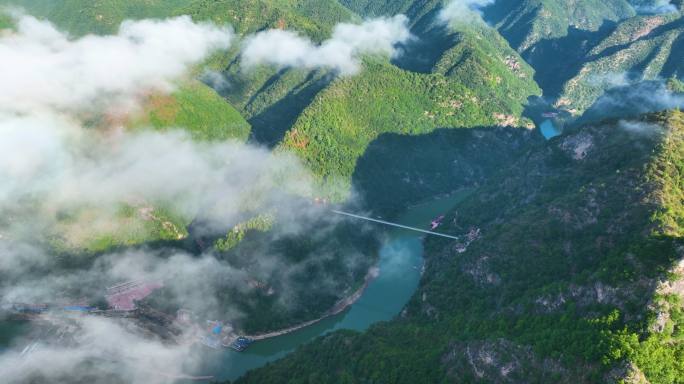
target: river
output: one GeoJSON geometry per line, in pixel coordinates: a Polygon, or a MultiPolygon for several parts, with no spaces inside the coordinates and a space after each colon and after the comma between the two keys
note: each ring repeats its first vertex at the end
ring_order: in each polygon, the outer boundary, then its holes
{"type": "MultiPolygon", "coordinates": [[[[375,323],[390,320],[400,312],[417,288],[420,278],[423,260],[422,234],[403,229],[394,228],[387,230],[386,239],[380,249],[379,266],[380,273],[368,286],[359,299],[350,308],[339,314],[292,333],[256,342],[243,352],[237,352],[227,349],[215,350],[199,345],[195,349],[204,365],[194,373],[200,375],[212,375],[219,380],[234,380],[250,370],[282,357],[296,349],[299,345],[308,342],[321,335],[340,329],[346,329],[362,331],[375,323]]],[[[427,229],[431,220],[437,216],[448,211],[462,199],[467,193],[460,193],[426,203],[413,206],[394,222],[427,229]]],[[[11,340],[28,329],[27,323],[21,322],[0,321],[0,352],[11,344],[11,340]]],[[[378,224],[378,230],[388,229],[378,224]]]]}
{"type": "MultiPolygon", "coordinates": [[[[336,330],[343,329],[362,331],[377,322],[390,320],[401,311],[416,289],[420,280],[423,258],[422,234],[402,229],[392,229],[387,232],[387,238],[380,250],[379,266],[380,272],[379,276],[371,282],[359,300],[347,310],[308,327],[286,335],[256,342],[244,352],[235,352],[231,350],[216,351],[203,348],[201,352],[205,358],[206,363],[196,374],[212,375],[221,380],[234,380],[251,369],[257,368],[286,355],[302,344],[310,341],[317,337],[336,330]]],[[[395,221],[401,224],[426,228],[433,218],[448,211],[464,198],[465,193],[461,193],[412,207],[395,221]]]]}

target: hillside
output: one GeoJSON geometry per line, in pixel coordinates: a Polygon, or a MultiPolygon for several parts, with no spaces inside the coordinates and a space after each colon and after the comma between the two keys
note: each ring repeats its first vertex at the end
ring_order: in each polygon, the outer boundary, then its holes
{"type": "Polygon", "coordinates": [[[684,61],[682,55],[684,44],[684,19],[681,14],[668,14],[662,15],[638,16],[620,23],[613,32],[588,51],[581,61],[577,73],[566,81],[556,104],[577,114],[587,109],[609,88],[635,81],[664,79],[676,76],[681,76],[684,71],[684,61]]]}
{"type": "Polygon", "coordinates": [[[635,11],[627,0],[610,0],[606,1],[596,0],[565,1],[559,0],[523,0],[521,1],[499,1],[485,9],[485,18],[496,26],[503,36],[510,41],[512,46],[521,52],[528,51],[541,41],[561,37],[566,35],[570,26],[581,30],[598,31],[604,23],[615,22],[634,15],[635,11]]]}
{"type": "Polygon", "coordinates": [[[158,18],[172,16],[180,7],[188,5],[194,0],[95,0],[91,1],[75,0],[0,0],[0,4],[6,4],[21,7],[30,14],[47,19],[56,24],[61,29],[66,30],[74,35],[83,35],[88,33],[109,34],[115,32],[123,20],[128,19],[158,18]]]}
{"type": "Polygon", "coordinates": [[[250,133],[250,126],[237,110],[218,95],[215,91],[198,81],[189,81],[180,86],[177,90],[169,95],[150,94],[145,102],[145,110],[144,115],[134,119],[128,124],[133,128],[151,127],[156,130],[176,129],[180,128],[186,130],[196,140],[224,140],[233,139],[241,141],[246,141],[250,133]]]}
{"type": "Polygon", "coordinates": [[[108,374],[112,383],[168,383],[198,375],[243,383],[437,383],[684,384],[684,111],[684,0],[0,0],[0,52],[7,53],[7,96],[0,112],[0,170],[10,181],[0,184],[0,376],[11,366],[10,384],[48,381],[94,382],[108,374]],[[115,38],[124,20],[181,17],[181,25],[115,38]],[[61,36],[40,22],[26,24],[33,30],[20,32],[4,6],[12,4],[66,32],[61,36]],[[125,314],[112,299],[125,297],[139,308],[125,314]],[[74,39],[111,42],[112,47],[85,44],[68,51],[74,39]],[[26,323],[27,333],[13,339],[14,325],[15,316],[26,323]],[[140,49],[149,33],[156,49],[140,49]],[[448,21],[442,11],[451,5],[455,14],[448,21]],[[242,335],[252,335],[238,355],[242,335]],[[51,63],[31,70],[29,63],[51,63]]]}
{"type": "Polygon", "coordinates": [[[534,72],[496,32],[482,23],[434,27],[418,24],[415,31],[421,40],[417,45],[408,45],[406,55],[394,60],[391,64],[370,58],[366,60],[363,73],[350,78],[329,79],[323,74],[314,75],[310,80],[321,84],[317,94],[294,122],[291,129],[280,134],[284,136],[281,148],[292,150],[300,156],[319,178],[332,197],[339,198],[347,195],[357,159],[362,156],[369,144],[383,133],[394,133],[406,135],[420,135],[429,133],[438,128],[470,128],[480,126],[505,126],[531,128],[531,122],[522,117],[524,106],[529,96],[538,95],[540,91],[533,80],[534,72]],[[435,40],[429,39],[439,33],[435,40]],[[427,51],[427,56],[419,56],[427,51]]]}
{"type": "Polygon", "coordinates": [[[463,382],[612,382],[616,380],[643,377],[655,383],[675,382],[682,377],[681,354],[682,308],[681,267],[674,264],[681,256],[681,175],[684,165],[684,113],[674,112],[647,117],[639,122],[610,122],[578,129],[528,151],[517,161],[477,190],[447,216],[446,233],[464,234],[476,227],[480,232],[469,245],[432,238],[427,241],[427,267],[421,286],[400,318],[374,327],[364,335],[344,331],[323,337],[277,363],[251,373],[237,382],[282,382],[282,376],[294,383],[314,377],[320,383],[367,380],[377,382],[439,382],[456,378],[463,382]]]}
{"type": "Polygon", "coordinates": [[[453,76],[446,76],[438,73],[422,74],[402,70],[388,64],[367,62],[365,71],[357,77],[337,80],[317,97],[305,110],[285,137],[282,147],[298,154],[331,191],[332,196],[344,196],[350,185],[350,178],[356,166],[356,161],[364,152],[369,144],[381,134],[390,132],[408,135],[426,134],[440,127],[454,127],[463,128],[494,125],[525,126],[525,122],[520,119],[523,100],[537,91],[535,86],[516,79],[512,83],[513,90],[499,97],[497,88],[487,86],[504,80],[487,71],[482,77],[476,76],[465,81],[459,77],[459,67],[452,68],[453,76]],[[478,81],[478,85],[471,87],[467,86],[468,81],[478,81]]]}
{"type": "Polygon", "coordinates": [[[588,109],[604,92],[614,87],[637,83],[641,81],[665,79],[682,74],[682,9],[684,3],[675,1],[672,7],[659,12],[649,11],[655,2],[622,1],[600,2],[587,1],[569,2],[537,1],[499,2],[485,9],[485,16],[536,71],[535,79],[542,88],[547,99],[557,108],[568,111],[573,115],[578,116],[588,109]],[[680,12],[670,12],[676,9],[680,12]]]}

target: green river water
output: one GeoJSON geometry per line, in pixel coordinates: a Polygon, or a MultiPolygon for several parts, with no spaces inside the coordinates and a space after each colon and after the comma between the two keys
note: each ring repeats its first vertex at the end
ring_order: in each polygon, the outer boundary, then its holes
{"type": "MultiPolygon", "coordinates": [[[[388,229],[386,239],[380,250],[379,266],[380,274],[369,285],[360,299],[344,312],[292,333],[270,339],[256,342],[244,352],[237,352],[230,350],[215,350],[197,345],[197,353],[203,363],[194,373],[198,375],[213,375],[218,380],[234,380],[250,370],[282,357],[291,352],[300,345],[310,341],[317,337],[339,329],[364,330],[375,323],[390,320],[400,312],[417,288],[420,279],[423,260],[422,234],[408,230],[384,228],[378,224],[380,230],[388,229]]],[[[463,198],[465,194],[457,194],[412,207],[394,222],[427,229],[431,220],[435,217],[450,210],[463,198]]],[[[28,323],[0,321],[0,352],[11,344],[11,340],[28,328],[28,323]]]]}
{"type": "MultiPolygon", "coordinates": [[[[371,282],[361,298],[347,310],[340,314],[323,320],[313,325],[289,334],[257,342],[243,352],[205,350],[201,352],[206,358],[206,363],[197,374],[212,375],[221,380],[234,380],[251,369],[257,368],[286,355],[302,344],[310,341],[317,337],[336,330],[345,329],[362,331],[377,322],[390,320],[400,313],[417,288],[420,279],[423,262],[422,234],[402,229],[390,229],[386,240],[380,250],[379,268],[380,272],[379,276],[371,282]]],[[[401,224],[427,229],[431,220],[437,216],[450,210],[463,198],[465,194],[456,194],[449,197],[414,206],[394,221],[401,224]]]]}

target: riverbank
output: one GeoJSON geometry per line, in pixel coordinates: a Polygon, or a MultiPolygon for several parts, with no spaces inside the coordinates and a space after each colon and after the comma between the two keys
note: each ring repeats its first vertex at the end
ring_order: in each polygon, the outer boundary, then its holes
{"type": "MultiPolygon", "coordinates": [[[[214,375],[218,381],[234,380],[251,370],[283,357],[293,351],[299,346],[320,336],[342,329],[362,332],[377,322],[390,320],[399,314],[413,294],[419,283],[423,264],[423,236],[411,231],[397,228],[388,231],[388,235],[381,248],[378,266],[379,272],[378,276],[367,281],[356,291],[347,298],[348,302],[341,301],[331,309],[329,315],[315,322],[300,324],[296,330],[288,328],[288,332],[262,339],[243,352],[228,350],[217,351],[206,348],[198,349],[199,358],[204,363],[199,367],[194,367],[194,372],[214,375]]],[[[465,190],[448,196],[413,206],[394,221],[410,226],[427,227],[432,219],[448,211],[469,194],[465,190]]]]}
{"type": "Polygon", "coordinates": [[[263,334],[248,336],[244,336],[255,341],[263,340],[288,334],[310,326],[320,322],[329,317],[337,315],[341,313],[359,300],[370,284],[379,274],[379,269],[376,267],[372,267],[368,272],[361,287],[351,295],[339,301],[329,310],[320,317],[291,327],[263,334]]]}

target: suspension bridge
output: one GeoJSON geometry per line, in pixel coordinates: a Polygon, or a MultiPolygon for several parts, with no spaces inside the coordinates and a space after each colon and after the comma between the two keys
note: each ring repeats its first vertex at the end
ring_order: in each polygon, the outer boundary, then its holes
{"type": "Polygon", "coordinates": [[[383,220],[376,219],[338,210],[330,210],[336,214],[359,219],[367,221],[395,227],[437,236],[458,240],[461,238],[454,236],[436,232],[414,227],[404,225],[390,222],[383,220]]]}

